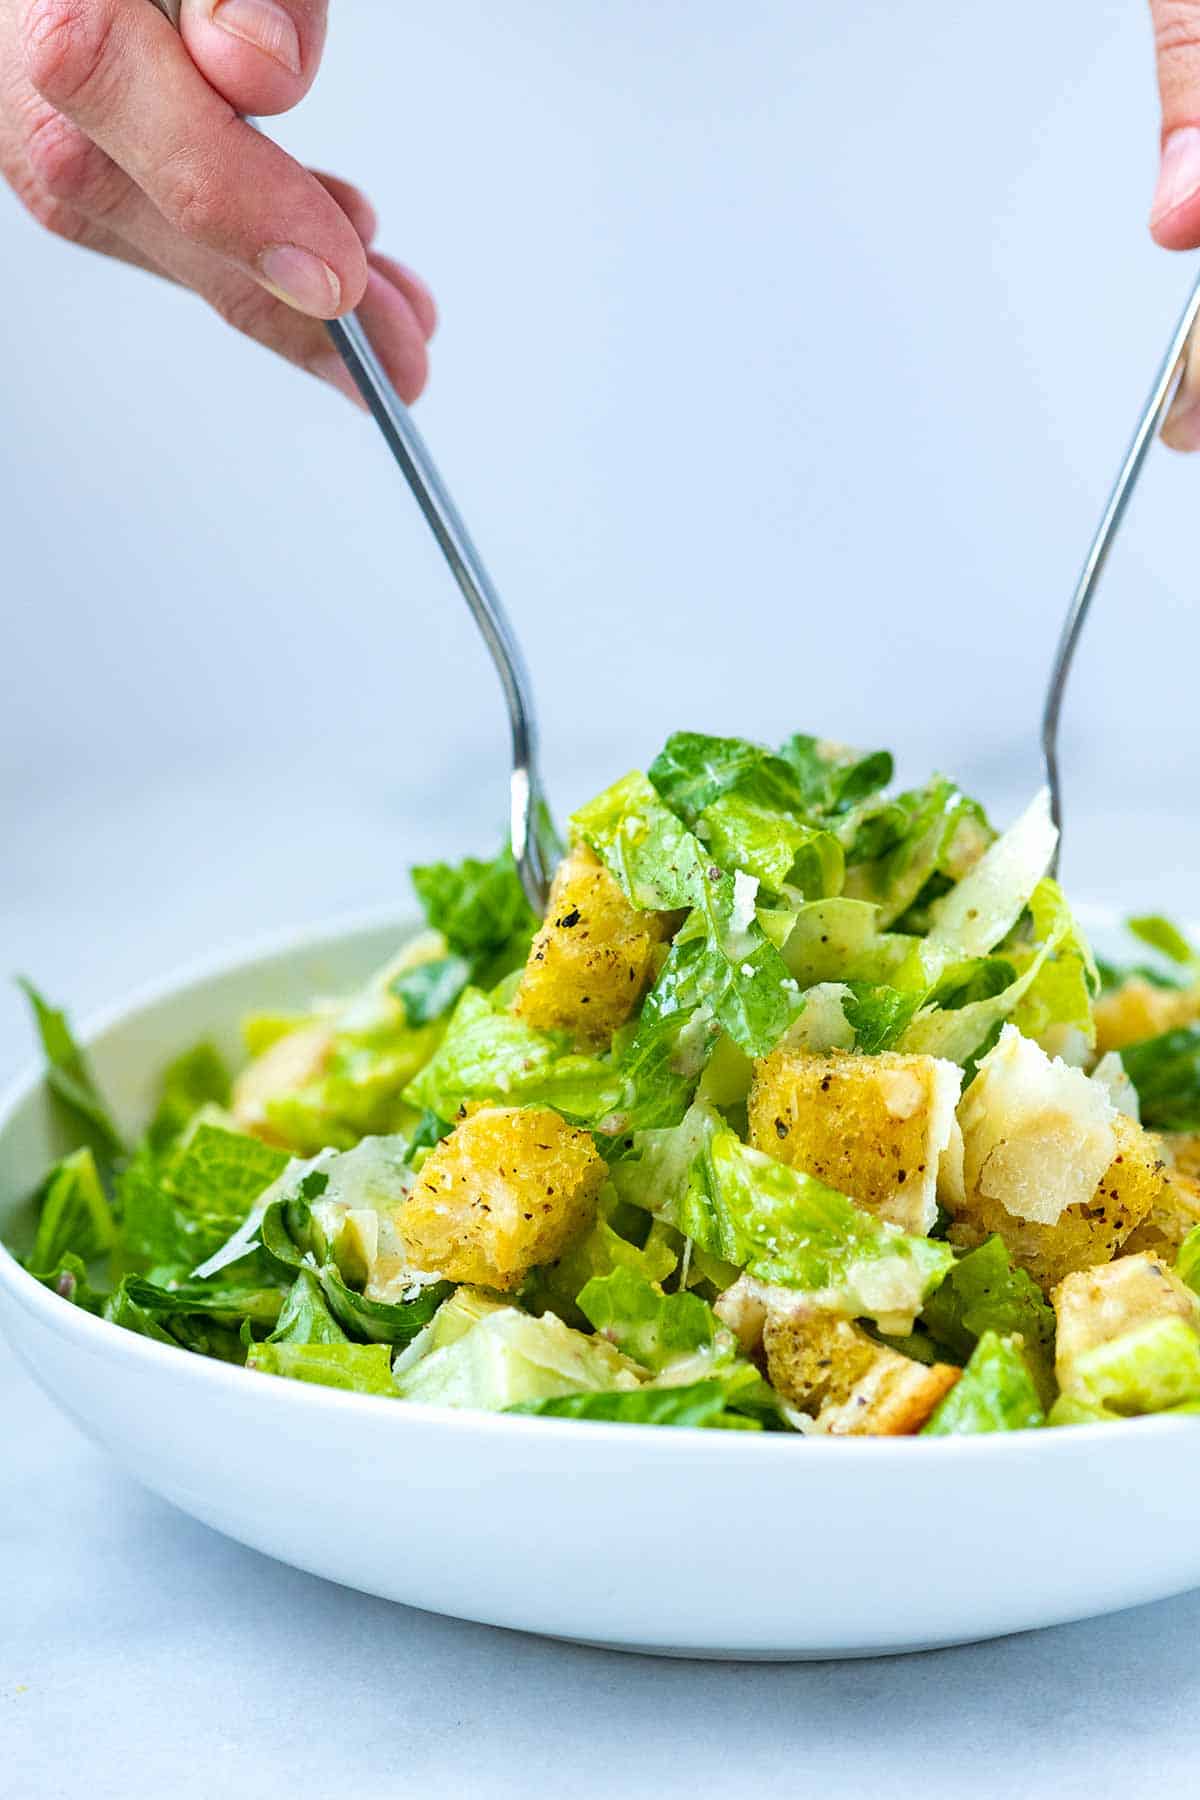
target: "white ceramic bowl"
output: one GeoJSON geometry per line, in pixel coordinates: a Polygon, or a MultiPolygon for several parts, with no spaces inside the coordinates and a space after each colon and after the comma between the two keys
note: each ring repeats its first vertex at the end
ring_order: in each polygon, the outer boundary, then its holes
{"type": "MultiPolygon", "coordinates": [[[[1173,1594],[1200,1582],[1200,1501],[1196,1425],[1175,1419],[971,1439],[803,1441],[797,1438],[502,1417],[415,1406],[249,1374],[130,1334],[63,1303],[0,1251],[0,1316],[14,1349],[55,1402],[146,1485],[213,1528],[296,1566],[374,1594],[473,1620],[627,1648],[745,1658],[821,1657],[909,1650],[1050,1625],[1173,1594]]],[[[162,1061],[205,1034],[236,1055],[238,1017],[252,1007],[300,1005],[315,992],[350,988],[392,952],[406,928],[376,921],[304,936],[191,975],[112,1015],[85,1034],[101,1084],[129,1128],[143,1123],[162,1061]]],[[[31,1074],[0,1105],[0,1235],[20,1229],[16,1202],[63,1149],[39,1077],[31,1074]]]]}

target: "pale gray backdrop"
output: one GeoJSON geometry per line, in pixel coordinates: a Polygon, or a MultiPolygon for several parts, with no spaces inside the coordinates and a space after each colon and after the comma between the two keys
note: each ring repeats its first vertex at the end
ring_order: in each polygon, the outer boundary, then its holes
{"type": "MultiPolygon", "coordinates": [[[[1044,669],[1087,537],[1192,271],[1147,240],[1157,132],[1148,26],[1137,0],[1026,0],[951,8],[919,0],[643,0],[335,1],[328,61],[313,97],[277,130],[303,156],[363,181],[380,203],[384,244],[427,274],[444,318],[422,422],[525,635],[541,698],[548,765],[562,810],[684,726],[778,737],[797,727],[895,747],[913,777],[937,762],[976,787],[1002,819],[1037,781],[1036,727],[1044,669]]],[[[0,966],[25,968],[83,1011],[191,955],[260,929],[403,898],[412,855],[491,847],[503,816],[504,732],[495,685],[460,605],[371,427],[340,400],[229,334],[190,299],[40,236],[9,198],[0,203],[8,329],[1,364],[0,966]]],[[[1196,521],[1200,468],[1158,452],[1113,566],[1070,714],[1068,877],[1094,897],[1149,902],[1161,889],[1200,911],[1200,865],[1193,839],[1196,521]]],[[[1063,1738],[1057,1792],[1125,1792],[1109,1764],[1079,1764],[1063,1738]]],[[[0,990],[0,1070],[25,1055],[25,1023],[8,989],[0,990]]],[[[189,1528],[165,1525],[164,1580],[191,1561],[189,1528]]],[[[1160,1709],[1192,1704],[1155,1670],[1160,1709]]],[[[999,1650],[977,1697],[1008,1680],[999,1650]]],[[[45,1694],[57,1662],[47,1642],[37,1670],[45,1694]]],[[[30,1471],[30,1517],[41,1517],[43,1482],[30,1471]]]]}

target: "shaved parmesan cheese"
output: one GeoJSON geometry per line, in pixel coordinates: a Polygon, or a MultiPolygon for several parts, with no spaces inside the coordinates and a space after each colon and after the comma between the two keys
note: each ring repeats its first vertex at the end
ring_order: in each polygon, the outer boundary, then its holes
{"type": "Polygon", "coordinates": [[[964,1142],[964,1180],[967,1193],[977,1192],[998,1202],[1012,1217],[1054,1226],[1067,1208],[1089,1203],[1118,1150],[1113,1124],[1118,1112],[1102,1085],[1058,1060],[1049,1058],[1037,1044],[1008,1024],[994,1049],[983,1059],[958,1111],[964,1142]]]}
{"type": "Polygon", "coordinates": [[[1140,1122],[1140,1104],[1136,1088],[1126,1071],[1120,1055],[1114,1051],[1110,1051],[1098,1062],[1091,1075],[1091,1080],[1102,1087],[1115,1108],[1127,1117],[1140,1122]]]}
{"type": "Polygon", "coordinates": [[[991,845],[984,856],[945,898],[928,938],[929,948],[962,956],[982,956],[992,950],[1010,931],[1051,863],[1058,835],[1050,815],[1048,790],[1042,789],[1018,821],[991,845]]]}

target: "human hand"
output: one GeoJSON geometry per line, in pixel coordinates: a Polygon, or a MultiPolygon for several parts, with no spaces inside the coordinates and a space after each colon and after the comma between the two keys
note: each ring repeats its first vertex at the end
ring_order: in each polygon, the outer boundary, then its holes
{"type": "Polygon", "coordinates": [[[357,394],[320,321],[357,309],[400,395],[411,404],[426,385],[428,342],[437,320],[433,299],[417,275],[371,248],[376,226],[374,210],[359,189],[332,176],[310,172],[246,123],[242,114],[279,114],[299,102],[316,76],[325,35],[327,0],[183,0],[179,35],[148,0],[0,0],[0,170],[34,218],[57,236],[164,276],[199,293],[231,325],[357,400],[357,394]]]}
{"type": "MultiPolygon", "coordinates": [[[[1200,0],[1150,0],[1154,32],[1162,119],[1160,172],[1149,218],[1153,237],[1164,248],[1179,250],[1200,247],[1200,0]]],[[[1200,334],[1193,333],[1183,376],[1163,427],[1162,438],[1170,447],[1187,452],[1200,449],[1200,334]]]]}

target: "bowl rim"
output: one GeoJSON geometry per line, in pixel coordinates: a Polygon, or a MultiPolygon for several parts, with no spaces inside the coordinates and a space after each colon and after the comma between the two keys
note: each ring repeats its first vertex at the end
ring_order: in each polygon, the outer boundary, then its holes
{"type": "MultiPolygon", "coordinates": [[[[795,1459],[811,1479],[809,1459],[798,1457],[797,1433],[716,1432],[698,1427],[652,1428],[629,1422],[532,1417],[418,1403],[400,1404],[385,1395],[367,1395],[264,1375],[274,1389],[261,1388],[264,1405],[319,1413],[331,1407],[346,1418],[356,1409],[366,1418],[392,1418],[389,1430],[427,1429],[440,1435],[496,1435],[550,1448],[554,1442],[578,1443],[581,1430],[590,1438],[596,1431],[649,1457],[737,1457],[756,1463],[766,1459],[795,1459]]],[[[76,1030],[83,1048],[145,1011],[261,959],[309,952],[371,930],[411,931],[419,922],[390,908],[375,907],[342,914],[313,925],[295,925],[234,942],[219,951],[188,960],[163,977],[140,984],[128,998],[96,1010],[76,1030]]],[[[1150,1415],[1111,1423],[933,1438],[818,1436],[822,1456],[873,1462],[911,1455],[959,1461],[979,1458],[1088,1454],[1093,1444],[1127,1442],[1132,1432],[1154,1437],[1196,1429],[1189,1419],[1150,1415]]],[[[130,1363],[175,1370],[180,1379],[250,1396],[245,1369],[148,1339],[75,1307],[34,1279],[0,1238],[0,1289],[57,1335],[74,1339],[83,1351],[91,1349],[130,1363]]],[[[0,1135],[45,1079],[41,1066],[31,1061],[0,1092],[0,1135]]],[[[1102,917],[1104,908],[1076,908],[1083,917],[1102,917]]],[[[9,1326],[13,1352],[20,1356],[15,1334],[9,1326]]]]}

